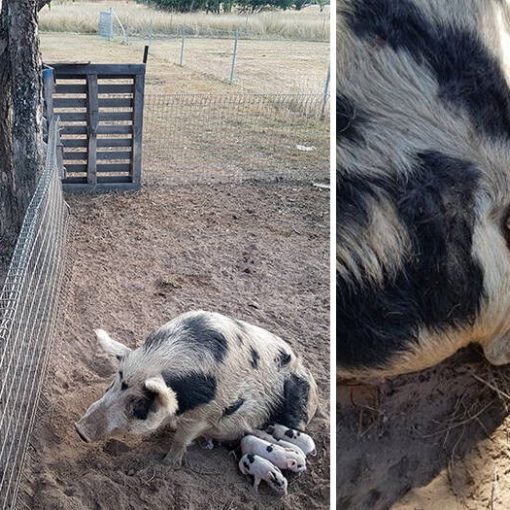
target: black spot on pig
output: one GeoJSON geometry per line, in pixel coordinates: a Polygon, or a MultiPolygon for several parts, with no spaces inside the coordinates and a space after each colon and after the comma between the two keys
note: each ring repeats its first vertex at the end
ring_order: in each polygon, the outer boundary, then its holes
{"type": "Polygon", "coordinates": [[[480,170],[471,162],[459,159],[434,151],[416,153],[413,171],[396,179],[377,176],[350,177],[348,185],[336,200],[341,210],[339,217],[352,221],[357,213],[364,221],[368,218],[366,208],[367,198],[384,193],[394,204],[402,225],[406,227],[411,242],[410,251],[400,269],[394,274],[384,273],[382,283],[365,278],[358,284],[354,279],[337,274],[337,333],[337,360],[344,367],[367,367],[382,366],[398,353],[409,349],[410,345],[417,343],[420,329],[424,327],[437,333],[452,328],[462,328],[475,322],[483,295],[483,271],[479,263],[472,255],[472,243],[476,214],[476,194],[479,187],[480,170]]]}
{"type": "Polygon", "coordinates": [[[279,367],[282,367],[290,363],[292,356],[284,350],[279,348],[279,352],[276,361],[279,367]]]}
{"type": "Polygon", "coordinates": [[[253,454],[249,454],[248,453],[247,458],[250,463],[252,463],[256,460],[255,459],[253,454]]]}
{"type": "Polygon", "coordinates": [[[166,385],[172,389],[177,394],[178,408],[177,415],[178,415],[202,405],[209,403],[215,398],[217,382],[215,377],[211,375],[198,372],[193,372],[181,375],[176,375],[163,370],[162,375],[166,385]]]}
{"type": "Polygon", "coordinates": [[[252,347],[250,348],[251,358],[250,363],[252,367],[252,368],[257,369],[258,367],[258,361],[260,358],[260,357],[257,351],[252,347]]]}
{"type": "Polygon", "coordinates": [[[270,445],[269,445],[266,447],[266,451],[269,452],[269,453],[273,451],[273,447],[270,445]]]}
{"type": "Polygon", "coordinates": [[[123,372],[121,371],[119,371],[119,376],[122,381],[123,378],[123,372]]]}
{"type": "Polygon", "coordinates": [[[208,317],[204,314],[199,314],[182,320],[182,328],[175,333],[170,333],[169,330],[164,328],[151,333],[145,342],[144,347],[147,350],[158,348],[163,343],[169,341],[180,341],[185,342],[196,351],[201,352],[207,352],[213,355],[214,359],[219,362],[223,360],[228,350],[227,340],[224,335],[213,326],[208,317]]]}
{"type": "Polygon", "coordinates": [[[223,411],[223,416],[229,416],[233,414],[242,406],[245,401],[245,400],[241,398],[229,406],[225,408],[224,413],[223,411]]]}
{"type": "Polygon", "coordinates": [[[221,362],[224,358],[228,349],[227,341],[224,335],[213,326],[205,315],[199,315],[185,319],[184,323],[187,337],[186,340],[195,347],[209,351],[214,357],[216,361],[221,362]]]}
{"type": "MultiPolygon", "coordinates": [[[[509,138],[510,132],[510,94],[504,74],[498,61],[488,50],[475,31],[449,24],[434,24],[415,3],[408,0],[360,0],[353,3],[353,8],[346,11],[345,18],[352,31],[359,37],[371,41],[378,40],[382,41],[395,51],[413,58],[419,66],[427,66],[434,74],[439,87],[438,95],[440,100],[466,112],[470,118],[475,129],[484,135],[509,138]]],[[[353,127],[346,131],[349,135],[353,127]]]]}
{"type": "Polygon", "coordinates": [[[245,461],[243,461],[243,465],[248,472],[250,469],[250,465],[245,461]]]}
{"type": "Polygon", "coordinates": [[[128,389],[128,385],[124,380],[121,385],[121,390],[123,391],[127,389],[128,389]]]}
{"type": "Polygon", "coordinates": [[[294,438],[295,437],[294,435],[294,431],[290,429],[287,429],[284,434],[286,436],[290,438],[294,438]]]}
{"type": "Polygon", "coordinates": [[[277,423],[293,429],[303,428],[306,424],[308,420],[308,415],[307,411],[310,386],[307,380],[293,374],[285,380],[283,390],[270,415],[269,423],[277,423]]]}

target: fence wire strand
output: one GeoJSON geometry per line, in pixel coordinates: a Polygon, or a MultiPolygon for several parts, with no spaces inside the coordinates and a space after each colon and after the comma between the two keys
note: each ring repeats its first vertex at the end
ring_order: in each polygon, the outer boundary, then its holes
{"type": "Polygon", "coordinates": [[[69,209],[63,197],[57,160],[58,124],[53,120],[49,132],[45,167],[39,179],[37,187],[28,207],[0,297],[0,506],[1,510],[14,508],[23,463],[46,370],[51,343],[54,336],[64,266],[69,209]]]}

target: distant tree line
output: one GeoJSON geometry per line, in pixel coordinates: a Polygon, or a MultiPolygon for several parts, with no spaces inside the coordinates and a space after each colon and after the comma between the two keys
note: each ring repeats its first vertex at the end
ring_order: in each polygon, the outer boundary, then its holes
{"type": "Polygon", "coordinates": [[[329,0],[231,0],[227,1],[215,0],[147,0],[148,2],[166,10],[178,12],[191,12],[202,11],[215,13],[226,12],[231,12],[234,6],[240,11],[251,12],[255,12],[267,9],[283,9],[281,10],[291,9],[300,10],[309,5],[316,4],[320,6],[321,12],[325,5],[329,4],[329,0]]]}

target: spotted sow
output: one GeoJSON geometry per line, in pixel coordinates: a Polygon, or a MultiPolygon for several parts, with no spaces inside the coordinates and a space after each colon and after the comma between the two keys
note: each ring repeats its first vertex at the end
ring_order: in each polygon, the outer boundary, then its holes
{"type": "Polygon", "coordinates": [[[270,423],[277,423],[303,430],[317,411],[317,388],[312,376],[286,342],[262,328],[215,313],[196,311],[181,315],[150,335],[142,346],[133,350],[114,340],[104,330],[95,331],[104,350],[118,359],[118,369],[108,390],[97,402],[93,403],[76,425],[76,430],[83,440],[88,442],[102,439],[117,433],[126,432],[137,434],[153,431],[166,424],[171,424],[176,429],[171,448],[164,461],[179,466],[188,445],[199,436],[222,441],[239,439],[253,430],[263,428],[270,423]]]}

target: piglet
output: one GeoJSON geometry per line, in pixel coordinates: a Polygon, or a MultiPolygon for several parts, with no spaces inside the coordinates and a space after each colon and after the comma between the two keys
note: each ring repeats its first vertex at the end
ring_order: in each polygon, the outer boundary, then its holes
{"type": "Polygon", "coordinates": [[[248,454],[257,455],[271,462],[275,465],[282,469],[300,473],[306,471],[306,459],[304,454],[299,454],[293,449],[288,449],[273,443],[264,440],[252,435],[247,435],[241,439],[241,450],[243,455],[248,454]]]}
{"type": "Polygon", "coordinates": [[[268,442],[276,444],[279,446],[295,451],[296,454],[306,458],[305,454],[298,446],[286,441],[276,438],[264,431],[260,430],[254,430],[250,433],[253,435],[268,442]]]}
{"type": "Polygon", "coordinates": [[[309,455],[316,456],[316,447],[312,438],[303,432],[291,429],[282,425],[276,424],[268,427],[265,431],[276,439],[284,440],[297,446],[302,450],[305,455],[309,455]]]}
{"type": "Polygon", "coordinates": [[[256,492],[258,492],[258,486],[263,479],[274,491],[287,496],[288,482],[278,467],[274,465],[269,461],[259,456],[250,454],[245,454],[241,459],[239,463],[239,468],[242,474],[247,475],[252,475],[254,478],[254,487],[256,492]]]}

